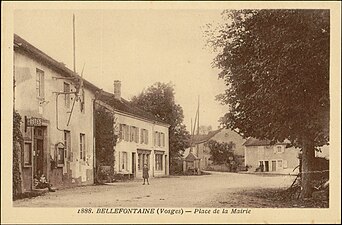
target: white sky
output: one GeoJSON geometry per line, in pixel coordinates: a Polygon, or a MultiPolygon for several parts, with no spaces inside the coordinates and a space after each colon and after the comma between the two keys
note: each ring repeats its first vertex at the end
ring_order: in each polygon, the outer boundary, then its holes
{"type": "Polygon", "coordinates": [[[78,10],[16,10],[14,16],[14,32],[38,48],[57,60],[65,63],[69,68],[73,70],[72,39],[72,13],[76,15],[76,60],[77,72],[81,73],[82,67],[85,62],[84,78],[107,91],[113,92],[113,80],[122,80],[122,96],[128,100],[139,93],[145,88],[158,81],[165,82],[171,81],[175,86],[176,100],[183,108],[185,117],[184,121],[189,131],[191,118],[194,118],[196,112],[198,95],[200,95],[200,125],[211,125],[214,129],[220,124],[216,121],[225,113],[226,107],[219,104],[215,99],[216,95],[223,92],[225,88],[223,81],[217,78],[218,70],[211,67],[211,62],[215,55],[204,46],[205,42],[202,25],[220,20],[220,10],[78,10]]]}

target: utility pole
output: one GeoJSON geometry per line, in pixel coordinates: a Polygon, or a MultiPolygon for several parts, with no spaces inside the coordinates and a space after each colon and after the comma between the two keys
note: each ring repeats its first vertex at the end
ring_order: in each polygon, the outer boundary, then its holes
{"type": "Polygon", "coordinates": [[[73,64],[75,74],[76,72],[76,60],[75,47],[76,49],[75,42],[75,16],[73,13],[73,64]]]}

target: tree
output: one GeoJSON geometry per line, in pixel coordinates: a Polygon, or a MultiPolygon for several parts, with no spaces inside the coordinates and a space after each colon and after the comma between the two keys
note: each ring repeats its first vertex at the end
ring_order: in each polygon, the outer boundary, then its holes
{"type": "Polygon", "coordinates": [[[227,143],[225,142],[220,143],[214,140],[211,140],[206,144],[210,150],[210,154],[211,154],[210,160],[212,160],[214,164],[224,164],[229,166],[231,172],[233,170],[232,166],[237,164],[237,158],[235,157],[233,147],[235,144],[232,142],[227,143]]]}
{"type": "Polygon", "coordinates": [[[169,130],[169,140],[170,162],[170,173],[175,172],[177,163],[185,149],[189,147],[189,143],[190,135],[183,123],[184,116],[182,107],[175,102],[174,91],[173,85],[170,83],[167,84],[158,82],[148,88],[139,95],[132,98],[132,104],[144,110],[153,114],[159,119],[164,122],[170,125],[169,130]]]}
{"type": "MultiPolygon", "coordinates": [[[[114,170],[114,146],[116,146],[117,138],[118,138],[115,132],[115,122],[113,113],[107,110],[100,105],[96,107],[95,114],[95,135],[96,141],[95,145],[96,151],[96,168],[99,172],[99,166],[111,166],[111,174],[114,170]]],[[[95,182],[100,182],[101,178],[97,177],[95,182]]],[[[98,174],[98,176],[103,176],[103,174],[98,174]]]]}
{"type": "Polygon", "coordinates": [[[302,198],[310,197],[312,193],[312,188],[310,184],[311,176],[309,172],[314,169],[315,148],[327,144],[329,140],[329,109],[330,105],[329,90],[329,59],[330,19],[329,10],[227,10],[222,13],[224,22],[218,26],[207,25],[208,44],[214,48],[218,53],[213,62],[213,66],[218,67],[221,71],[218,77],[223,79],[227,87],[225,92],[217,97],[222,103],[230,106],[230,110],[222,119],[222,123],[238,132],[246,137],[252,137],[274,141],[290,140],[294,146],[301,148],[302,152],[302,198]]]}

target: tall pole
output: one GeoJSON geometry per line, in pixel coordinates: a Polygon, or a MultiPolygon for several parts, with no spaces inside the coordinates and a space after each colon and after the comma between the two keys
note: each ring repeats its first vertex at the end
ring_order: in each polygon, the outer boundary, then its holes
{"type": "MultiPolygon", "coordinates": [[[[199,97],[198,95],[198,100],[197,115],[197,135],[199,135],[199,97]]],[[[199,155],[199,146],[197,143],[196,150],[197,148],[196,154],[197,152],[197,158],[199,155]]]]}
{"type": "Polygon", "coordinates": [[[75,44],[75,16],[73,13],[73,64],[75,74],[76,72],[76,62],[75,47],[76,47],[75,44]]]}
{"type": "Polygon", "coordinates": [[[200,100],[200,96],[198,96],[198,105],[197,112],[198,110],[197,117],[198,117],[197,120],[197,136],[199,133],[199,112],[200,100]]]}

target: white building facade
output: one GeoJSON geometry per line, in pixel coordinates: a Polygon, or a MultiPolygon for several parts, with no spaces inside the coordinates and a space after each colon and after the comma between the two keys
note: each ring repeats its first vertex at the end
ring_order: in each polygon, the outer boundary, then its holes
{"type": "Polygon", "coordinates": [[[132,178],[142,178],[142,169],[145,163],[148,167],[150,177],[166,176],[169,175],[169,125],[161,121],[150,114],[134,106],[120,96],[121,90],[120,91],[121,85],[119,81],[115,81],[114,86],[114,94],[107,93],[103,93],[99,103],[109,109],[114,113],[115,127],[115,131],[118,137],[114,152],[114,173],[123,175],[132,178]]]}
{"type": "Polygon", "coordinates": [[[25,192],[34,189],[33,180],[35,176],[39,176],[43,173],[54,187],[89,184],[94,183],[94,172],[93,168],[94,160],[93,109],[93,102],[95,95],[96,87],[88,82],[84,81],[84,88],[77,94],[71,93],[76,91],[76,85],[78,85],[79,76],[58,62],[36,48],[16,34],[14,37],[14,108],[22,117],[22,124],[21,128],[24,138],[22,160],[22,166],[23,188],[25,192]],[[72,106],[76,97],[77,101],[72,106]]]}

